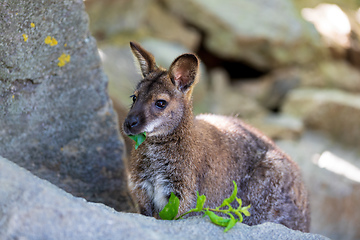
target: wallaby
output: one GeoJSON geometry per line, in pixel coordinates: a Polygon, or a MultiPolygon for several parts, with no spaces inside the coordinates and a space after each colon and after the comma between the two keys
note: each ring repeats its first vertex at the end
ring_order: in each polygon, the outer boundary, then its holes
{"type": "Polygon", "coordinates": [[[138,84],[132,96],[133,103],[123,125],[124,132],[128,135],[136,135],[146,131],[146,139],[137,149],[133,149],[129,166],[130,177],[129,186],[142,214],[159,218],[159,213],[167,203],[172,191],[180,200],[179,215],[196,206],[196,191],[207,196],[206,205],[213,208],[219,206],[223,200],[231,195],[233,188],[233,180],[238,184],[238,197],[242,199],[243,206],[251,204],[250,217],[245,217],[243,223],[250,225],[254,225],[269,221],[282,224],[292,229],[308,232],[310,223],[308,198],[298,166],[268,138],[258,131],[237,118],[207,114],[194,117],[192,110],[192,90],[198,80],[199,60],[194,54],[183,54],[175,59],[168,70],[157,66],[153,55],[136,43],[131,42],[130,47],[135,57],[138,61],[143,78],[138,84]]]}

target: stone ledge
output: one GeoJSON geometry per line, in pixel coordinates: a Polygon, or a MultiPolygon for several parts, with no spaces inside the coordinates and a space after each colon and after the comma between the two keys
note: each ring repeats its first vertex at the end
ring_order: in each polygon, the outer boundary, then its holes
{"type": "Polygon", "coordinates": [[[313,239],[328,239],[325,237],[291,230],[279,224],[267,223],[251,227],[239,223],[227,233],[223,233],[223,228],[214,225],[206,218],[194,217],[179,221],[162,221],[136,214],[117,212],[103,204],[91,203],[81,198],[76,198],[48,182],[37,177],[29,172],[4,158],[0,157],[0,239],[25,239],[29,240],[48,239],[77,239],[102,239],[197,239],[201,238],[210,239],[313,239]]]}

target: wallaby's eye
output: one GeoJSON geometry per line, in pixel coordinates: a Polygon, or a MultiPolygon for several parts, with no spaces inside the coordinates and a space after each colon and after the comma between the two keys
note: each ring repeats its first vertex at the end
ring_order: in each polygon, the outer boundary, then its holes
{"type": "Polygon", "coordinates": [[[164,109],[167,105],[167,102],[164,100],[158,100],[155,102],[155,106],[160,109],[164,109]]]}
{"type": "Polygon", "coordinates": [[[134,95],[129,96],[132,98],[133,104],[135,102],[137,98],[136,97],[135,95],[134,95]]]}

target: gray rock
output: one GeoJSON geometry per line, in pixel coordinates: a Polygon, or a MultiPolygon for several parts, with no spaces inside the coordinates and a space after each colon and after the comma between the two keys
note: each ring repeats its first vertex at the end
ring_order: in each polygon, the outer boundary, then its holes
{"type": "Polygon", "coordinates": [[[122,159],[123,151],[123,140],[119,138],[116,117],[107,93],[107,79],[102,70],[94,38],[90,36],[88,29],[88,17],[84,10],[83,0],[49,1],[29,0],[10,1],[6,0],[0,2],[0,150],[0,154],[22,166],[39,176],[46,179],[77,196],[81,196],[93,201],[100,201],[122,210],[131,209],[127,192],[122,159]],[[69,55],[69,62],[59,67],[59,57],[63,54],[69,55]],[[46,38],[52,38],[52,44],[46,44],[46,38]]]}
{"type": "Polygon", "coordinates": [[[304,125],[302,121],[298,118],[280,114],[271,114],[263,118],[246,119],[250,124],[255,127],[261,131],[267,136],[274,140],[285,139],[298,139],[304,131],[304,125]]]}
{"type": "Polygon", "coordinates": [[[358,147],[352,148],[344,147],[328,138],[327,136],[318,132],[306,131],[299,140],[293,141],[287,140],[277,141],[277,145],[292,157],[293,160],[297,162],[301,169],[305,183],[310,192],[311,214],[311,232],[324,235],[332,239],[347,240],[356,240],[360,238],[360,231],[359,227],[360,217],[360,208],[359,204],[360,194],[360,153],[358,147]]]}
{"type": "Polygon", "coordinates": [[[330,134],[339,141],[352,146],[360,147],[360,96],[339,90],[323,89],[297,89],[290,92],[282,108],[284,113],[302,118],[306,126],[311,128],[320,130],[330,134]]]}
{"type": "Polygon", "coordinates": [[[318,88],[334,88],[350,92],[356,93],[360,93],[360,72],[357,67],[352,66],[351,64],[345,61],[337,60],[325,60],[327,61],[322,61],[312,66],[304,67],[299,75],[301,79],[301,86],[311,88],[309,87],[318,88]]]}
{"type": "Polygon", "coordinates": [[[91,18],[90,26],[90,30],[95,37],[103,43],[122,44],[139,39],[145,38],[149,36],[155,36],[162,39],[179,43],[191,49],[195,49],[199,43],[200,39],[200,34],[193,29],[185,26],[182,19],[177,18],[164,8],[161,2],[152,0],[134,0],[130,1],[118,0],[87,0],[85,3],[87,12],[91,18]]]}
{"type": "Polygon", "coordinates": [[[268,74],[262,77],[256,79],[252,79],[237,81],[235,85],[236,91],[247,96],[257,100],[260,104],[268,109],[274,110],[278,109],[281,105],[287,93],[300,85],[301,73],[298,66],[287,67],[275,69],[268,74]]]}
{"type": "Polygon", "coordinates": [[[149,0],[135,0],[131,1],[113,0],[88,0],[85,2],[86,6],[86,10],[89,15],[91,19],[91,32],[97,37],[103,39],[116,34],[120,32],[124,32],[135,31],[140,28],[146,20],[147,11],[149,7],[155,1],[149,0]]]}
{"type": "Polygon", "coordinates": [[[248,1],[228,0],[224,1],[194,0],[181,1],[173,0],[165,0],[166,4],[169,9],[177,15],[194,25],[203,31],[205,36],[204,43],[209,50],[217,55],[227,59],[232,59],[245,61],[259,68],[269,68],[284,65],[291,63],[304,63],[313,60],[322,53],[320,37],[313,26],[302,19],[298,11],[294,6],[293,1],[283,0],[278,0],[268,1],[264,0],[248,1]]]}
{"type": "Polygon", "coordinates": [[[194,217],[178,221],[164,221],[135,214],[117,212],[101,204],[90,203],[66,193],[48,182],[40,179],[5,159],[0,156],[0,204],[0,239],[7,240],[23,239],[30,240],[61,239],[74,240],[83,239],[92,240],[99,239],[103,240],[112,239],[240,239],[328,239],[322,236],[291,230],[281,225],[269,223],[251,227],[239,223],[227,233],[223,233],[223,228],[214,225],[206,218],[194,217]]]}
{"type": "Polygon", "coordinates": [[[211,87],[207,94],[208,100],[211,104],[210,112],[217,114],[224,115],[235,115],[244,118],[256,118],[263,117],[268,114],[268,111],[263,107],[254,99],[241,93],[235,89],[230,83],[230,79],[226,72],[222,69],[218,68],[211,71],[209,74],[211,81],[211,87]]]}

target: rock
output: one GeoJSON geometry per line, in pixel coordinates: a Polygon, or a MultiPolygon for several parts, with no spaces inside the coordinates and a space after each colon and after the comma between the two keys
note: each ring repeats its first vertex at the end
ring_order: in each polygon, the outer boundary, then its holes
{"type": "Polygon", "coordinates": [[[256,100],[249,97],[243,94],[238,91],[230,84],[230,80],[227,74],[224,70],[220,69],[215,69],[210,72],[211,86],[211,92],[208,93],[210,112],[212,113],[224,115],[235,115],[244,118],[254,118],[263,117],[268,114],[267,110],[260,105],[256,100]]]}
{"type": "MultiPolygon", "coordinates": [[[[298,9],[300,10],[304,8],[313,8],[320,4],[324,2],[323,0],[293,0],[298,9]]],[[[342,7],[357,9],[358,8],[358,4],[357,0],[345,0],[340,2],[336,0],[328,0],[327,3],[339,4],[342,7]]]]}
{"type": "Polygon", "coordinates": [[[142,26],[146,19],[147,12],[149,7],[155,1],[141,0],[134,0],[129,2],[120,0],[87,0],[85,2],[86,10],[89,15],[91,20],[90,24],[90,28],[93,35],[99,39],[105,39],[109,37],[117,34],[120,32],[127,32],[136,31],[142,28],[142,26]]]}
{"type": "Polygon", "coordinates": [[[303,20],[298,11],[294,6],[292,1],[285,0],[267,1],[262,0],[252,1],[243,1],[231,0],[221,1],[189,0],[185,1],[165,0],[166,6],[176,15],[193,25],[205,34],[204,43],[208,50],[223,58],[244,61],[260,69],[265,69],[297,63],[304,63],[315,60],[323,55],[323,46],[320,39],[320,35],[316,31],[313,25],[303,20]]]}
{"type": "Polygon", "coordinates": [[[159,1],[153,1],[136,0],[131,2],[120,0],[87,0],[85,3],[87,11],[91,19],[90,26],[91,31],[97,39],[107,43],[116,44],[127,44],[129,41],[140,40],[151,36],[181,44],[192,50],[198,46],[200,41],[200,34],[192,28],[186,27],[181,19],[175,17],[166,10],[159,1]]]}
{"type": "Polygon", "coordinates": [[[304,130],[304,125],[302,121],[295,117],[288,116],[279,114],[271,114],[262,118],[246,119],[250,124],[258,129],[262,132],[267,136],[274,140],[281,140],[288,139],[286,140],[297,139],[300,137],[304,130]]]}
{"type": "Polygon", "coordinates": [[[333,141],[323,134],[316,132],[306,131],[299,140],[294,141],[286,140],[276,141],[277,145],[292,157],[298,164],[302,170],[304,181],[310,192],[311,214],[311,232],[321,234],[333,239],[340,239],[355,240],[360,238],[360,231],[359,227],[360,215],[360,208],[359,204],[360,194],[360,154],[358,146],[354,148],[344,147],[333,141]]]}
{"type": "Polygon", "coordinates": [[[356,6],[351,9],[345,9],[345,12],[349,18],[350,23],[351,27],[351,31],[349,35],[349,40],[350,44],[348,48],[346,50],[346,60],[347,60],[356,67],[358,68],[360,65],[360,45],[359,41],[360,35],[360,13],[358,9],[358,3],[356,6]]]}
{"type": "Polygon", "coordinates": [[[129,108],[132,102],[130,96],[133,92],[137,83],[141,78],[141,76],[135,65],[133,57],[129,47],[103,46],[99,50],[104,70],[109,80],[108,90],[111,97],[117,100],[125,106],[123,107],[129,108]]]}
{"type": "Polygon", "coordinates": [[[358,4],[355,0],[341,1],[331,1],[323,4],[321,1],[299,1],[295,0],[298,7],[301,11],[303,17],[314,24],[316,28],[321,35],[324,42],[329,49],[333,57],[339,59],[346,60],[356,67],[360,67],[360,45],[359,41],[360,35],[360,24],[358,9],[358,4]]]}
{"type": "Polygon", "coordinates": [[[282,103],[287,93],[291,90],[299,86],[301,82],[301,71],[299,71],[299,67],[287,67],[275,69],[269,73],[262,77],[256,79],[240,80],[235,84],[235,87],[238,92],[244,95],[257,100],[260,104],[270,110],[278,110],[282,103]]]}
{"type": "Polygon", "coordinates": [[[1,1],[0,9],[0,154],[26,168],[38,176],[48,180],[76,196],[80,196],[92,201],[102,202],[120,210],[132,210],[132,205],[128,195],[122,159],[124,142],[118,132],[116,117],[107,93],[107,79],[102,70],[94,38],[90,36],[88,29],[88,17],[84,10],[83,0],[53,1],[21,0],[15,1],[1,1]]]}
{"type": "Polygon", "coordinates": [[[329,47],[333,49],[333,51],[338,53],[338,55],[342,55],[344,48],[349,45],[349,41],[348,34],[350,33],[351,29],[350,23],[346,15],[339,6],[335,4],[322,3],[313,8],[306,8],[302,9],[301,13],[304,18],[309,21],[313,23],[318,31],[321,35],[325,44],[329,47]]]}
{"type": "Polygon", "coordinates": [[[342,143],[357,147],[360,146],[360,96],[344,92],[340,90],[332,90],[326,89],[322,90],[314,89],[298,89],[290,92],[282,108],[284,113],[296,116],[302,118],[306,126],[311,128],[320,130],[330,134],[336,139],[342,143]]]}
{"type": "Polygon", "coordinates": [[[186,26],[185,25],[182,19],[177,18],[163,7],[160,2],[156,2],[150,6],[149,9],[146,21],[145,22],[150,31],[150,35],[168,41],[180,44],[193,51],[199,46],[200,42],[200,33],[193,28],[186,26]]]}
{"type": "Polygon", "coordinates": [[[34,240],[43,239],[64,239],[71,240],[85,239],[89,240],[108,239],[214,239],[282,239],[328,239],[319,235],[299,232],[291,230],[282,225],[271,223],[267,223],[251,227],[238,223],[229,232],[224,233],[223,228],[210,223],[209,218],[193,217],[177,221],[164,221],[136,214],[116,212],[112,209],[101,204],[89,203],[80,198],[76,198],[41,179],[34,176],[27,171],[0,157],[0,204],[0,238],[5,240],[20,239],[34,240]]]}
{"type": "Polygon", "coordinates": [[[317,64],[310,67],[303,67],[301,73],[299,73],[301,80],[301,86],[309,88],[335,88],[346,91],[355,93],[360,91],[360,71],[347,62],[340,60],[329,60],[327,61],[322,61],[317,64]]]}

